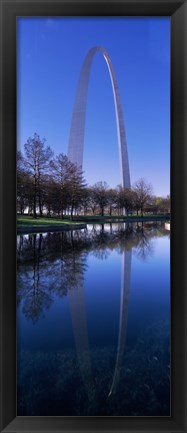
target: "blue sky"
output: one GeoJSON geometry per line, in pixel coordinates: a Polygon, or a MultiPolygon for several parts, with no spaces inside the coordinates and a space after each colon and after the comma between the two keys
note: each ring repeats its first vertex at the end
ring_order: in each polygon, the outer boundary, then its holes
{"type": "MultiPolygon", "coordinates": [[[[131,180],[131,184],[142,176],[151,183],[155,194],[165,196],[170,193],[170,17],[59,17],[28,18],[17,18],[17,148],[22,149],[28,138],[36,132],[49,144],[56,154],[62,152],[67,153],[72,112],[76,88],[82,64],[89,49],[97,45],[103,45],[110,57],[117,77],[124,117],[127,139],[131,180]]],[[[101,53],[97,53],[93,61],[90,78],[87,107],[83,169],[86,180],[90,184],[104,179],[112,188],[120,183],[120,174],[116,123],[112,89],[107,66],[101,53]]]]}

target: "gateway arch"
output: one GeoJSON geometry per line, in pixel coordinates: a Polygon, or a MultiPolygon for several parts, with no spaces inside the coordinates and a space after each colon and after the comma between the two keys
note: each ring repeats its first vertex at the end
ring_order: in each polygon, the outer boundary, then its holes
{"type": "MultiPolygon", "coordinates": [[[[93,57],[97,52],[101,52],[107,64],[111,81],[115,107],[116,121],[119,151],[119,156],[121,175],[121,183],[123,187],[130,188],[130,176],[126,136],[123,114],[117,82],[112,63],[105,49],[100,45],[89,50],[83,63],[80,75],[76,93],[72,117],[69,140],[68,155],[69,160],[82,169],[83,163],[84,137],[85,128],[87,97],[90,73],[93,57]]],[[[84,294],[84,282],[78,287],[69,293],[69,299],[73,330],[80,369],[83,380],[88,393],[92,390],[91,395],[95,399],[95,391],[93,381],[89,346],[86,314],[84,294]],[[85,365],[86,367],[86,375],[85,372],[85,365]]],[[[121,288],[120,307],[119,328],[116,360],[113,377],[108,396],[115,392],[119,379],[124,351],[127,323],[130,288],[131,256],[131,251],[125,251],[122,257],[122,269],[121,288]]]]}
{"type": "Polygon", "coordinates": [[[86,107],[87,101],[88,88],[90,73],[93,57],[97,52],[101,52],[106,62],[108,68],[112,86],[115,108],[117,130],[119,150],[119,156],[121,175],[121,183],[123,187],[130,188],[130,175],[128,157],[127,145],[123,114],[117,81],[112,63],[105,49],[101,46],[97,46],[90,49],[87,54],[83,63],[80,75],[76,93],[72,118],[70,132],[68,152],[68,158],[78,166],[82,167],[83,163],[84,134],[85,130],[86,107]]]}

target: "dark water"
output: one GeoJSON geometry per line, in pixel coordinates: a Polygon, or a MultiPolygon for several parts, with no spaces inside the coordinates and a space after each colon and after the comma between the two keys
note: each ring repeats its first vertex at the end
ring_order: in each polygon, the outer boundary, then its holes
{"type": "Polygon", "coordinates": [[[88,226],[87,230],[68,232],[18,236],[18,264],[17,299],[18,303],[17,326],[17,414],[24,416],[170,416],[170,247],[169,234],[161,223],[126,226],[122,224],[99,226],[88,226]]]}

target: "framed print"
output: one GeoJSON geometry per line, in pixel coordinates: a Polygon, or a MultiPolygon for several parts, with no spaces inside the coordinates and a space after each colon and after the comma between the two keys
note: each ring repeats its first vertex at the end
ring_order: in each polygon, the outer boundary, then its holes
{"type": "Polygon", "coordinates": [[[187,3],[183,0],[119,2],[11,1],[1,1],[2,43],[1,128],[1,328],[1,432],[70,431],[186,431],[186,167],[186,37],[187,3]]]}

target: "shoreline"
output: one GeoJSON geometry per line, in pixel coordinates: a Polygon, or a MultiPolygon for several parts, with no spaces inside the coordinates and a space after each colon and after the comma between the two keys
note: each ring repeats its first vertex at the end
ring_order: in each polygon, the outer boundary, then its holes
{"type": "Polygon", "coordinates": [[[104,224],[121,223],[150,222],[154,222],[161,221],[170,223],[170,218],[165,216],[149,217],[146,216],[142,217],[133,216],[133,217],[114,218],[106,217],[102,219],[100,217],[80,222],[75,220],[75,224],[71,223],[71,224],[66,223],[60,224],[47,225],[29,226],[25,226],[17,225],[17,235],[28,234],[51,232],[72,231],[77,230],[86,229],[88,224],[99,224],[103,225],[104,224]]]}
{"type": "Polygon", "coordinates": [[[28,234],[33,233],[31,234],[38,233],[53,232],[58,231],[56,232],[65,231],[71,231],[75,230],[84,229],[86,228],[87,224],[83,224],[79,223],[81,224],[71,224],[55,225],[37,226],[25,227],[17,226],[17,235],[24,234],[28,234]]]}

